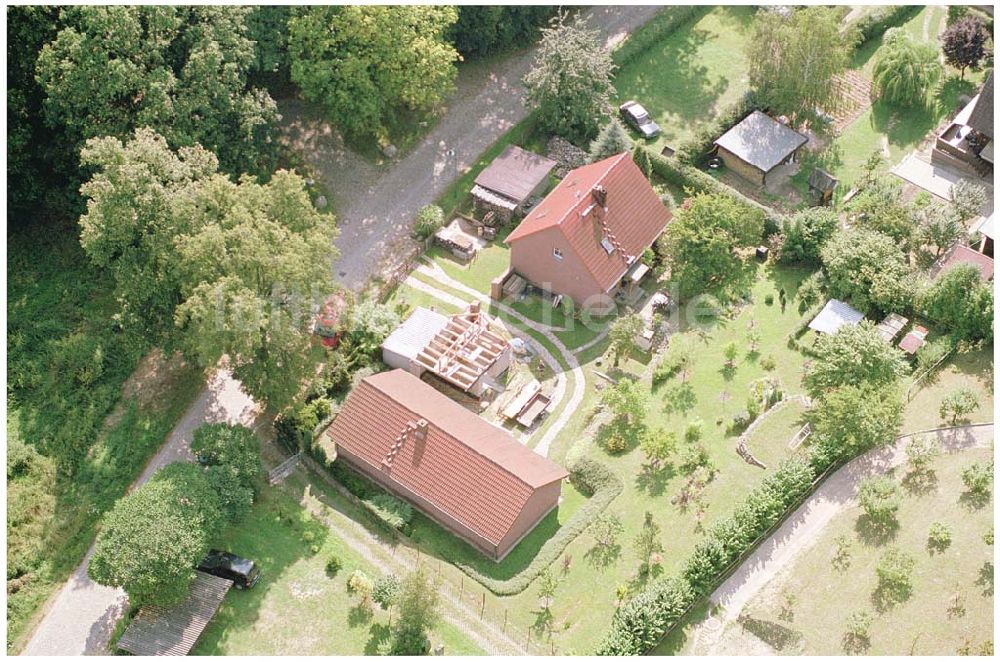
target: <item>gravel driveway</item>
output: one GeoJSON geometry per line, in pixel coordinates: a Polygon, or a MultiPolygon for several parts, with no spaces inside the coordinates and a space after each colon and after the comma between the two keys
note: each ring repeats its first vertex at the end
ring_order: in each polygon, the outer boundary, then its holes
{"type": "MultiPolygon", "coordinates": [[[[108,644],[115,625],[127,607],[127,598],[123,590],[99,585],[88,578],[86,570],[94,550],[92,546],[81,563],[50,604],[47,612],[36,628],[21,655],[108,655],[108,644]]],[[[194,430],[205,422],[229,422],[252,426],[257,417],[258,408],[228,371],[219,370],[168,437],[163,446],[150,461],[130,490],[145,483],[156,470],[172,462],[193,460],[189,446],[194,430]]]]}
{"type": "MultiPolygon", "coordinates": [[[[371,275],[388,271],[411,243],[409,229],[418,209],[430,203],[502,135],[529,113],[523,102],[524,89],[520,81],[530,68],[536,49],[487,65],[464,65],[456,82],[457,90],[438,123],[418,145],[402,159],[379,167],[347,149],[340,137],[308,107],[299,101],[284,101],[279,104],[284,119],[285,138],[313,166],[325,189],[333,196],[341,231],[337,243],[341,256],[334,266],[335,278],[348,287],[359,291],[371,275]]],[[[610,46],[622,40],[629,32],[647,21],[659,10],[658,6],[591,7],[584,12],[610,46]]]]}

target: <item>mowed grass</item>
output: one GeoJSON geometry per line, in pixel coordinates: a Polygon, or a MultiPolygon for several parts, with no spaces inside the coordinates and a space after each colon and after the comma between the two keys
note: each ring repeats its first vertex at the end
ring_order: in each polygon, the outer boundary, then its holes
{"type": "MultiPolygon", "coordinates": [[[[618,70],[615,76],[618,104],[630,99],[638,100],[649,112],[661,128],[662,134],[650,144],[658,151],[665,145],[675,147],[694,136],[698,129],[712,120],[719,110],[734,102],[748,89],[747,64],[744,52],[755,8],[748,6],[705,7],[660,43],[655,45],[618,70]]],[[[656,27],[647,25],[648,30],[656,27]]]]}
{"type": "MultiPolygon", "coordinates": [[[[871,538],[858,523],[863,511],[856,505],[835,517],[822,531],[818,540],[793,563],[782,576],[766,588],[748,606],[745,613],[763,626],[758,630],[782,635],[771,638],[772,647],[784,641],[795,642],[776,651],[788,654],[843,655],[846,616],[857,610],[867,610],[873,617],[868,647],[858,651],[870,655],[955,655],[967,643],[977,655],[993,635],[993,548],[982,540],[993,524],[992,502],[974,505],[963,494],[965,490],[960,477],[962,469],[975,461],[992,461],[991,449],[973,449],[937,458],[932,465],[936,482],[928,493],[904,492],[898,516],[899,528],[890,541],[871,538]],[[915,559],[911,595],[901,603],[886,609],[876,597],[878,559],[891,547],[897,547],[915,559]],[[933,522],[942,522],[950,528],[953,541],[941,552],[928,547],[928,530],[933,522]],[[838,536],[850,540],[848,568],[839,571],[832,562],[838,536]],[[786,595],[795,596],[792,619],[778,619],[786,595]]],[[[746,650],[755,646],[740,640],[753,637],[735,625],[726,632],[733,645],[746,650]]],[[[897,469],[895,479],[904,478],[907,468],[897,469]]]]}
{"type": "MultiPolygon", "coordinates": [[[[909,108],[900,107],[878,100],[838,135],[815,161],[841,180],[844,193],[860,177],[864,163],[876,152],[882,153],[890,164],[897,164],[909,153],[920,146],[932,131],[948,118],[954,116],[960,109],[960,96],[973,96],[984,78],[983,72],[966,71],[965,80],[960,80],[957,70],[946,66],[944,78],[936,89],[929,92],[926,105],[909,108]]],[[[934,6],[924,8],[899,27],[908,34],[939,49],[939,37],[945,28],[946,8],[934,6]]],[[[865,43],[854,53],[852,68],[870,79],[877,59],[876,54],[882,43],[881,37],[865,43]]],[[[793,180],[799,189],[807,191],[807,179],[812,167],[803,167],[793,180]]],[[[807,166],[813,161],[807,158],[807,166]]]]}
{"type": "Polygon", "coordinates": [[[970,389],[975,393],[980,407],[968,416],[966,421],[972,423],[990,422],[994,420],[993,367],[993,348],[991,344],[987,348],[952,355],[925,386],[912,389],[904,414],[903,432],[911,432],[949,426],[951,422],[940,418],[940,405],[945,396],[959,389],[970,389]]]}
{"type": "MultiPolygon", "coordinates": [[[[375,579],[382,574],[371,563],[333,534],[292,496],[306,489],[299,474],[293,474],[281,488],[265,488],[247,519],[229,529],[217,543],[221,547],[255,560],[260,566],[262,574],[259,584],[249,591],[232,590],[192,652],[198,655],[375,655],[390,640],[389,614],[375,607],[371,610],[360,609],[358,598],[347,591],[347,580],[356,569],[375,579]],[[329,575],[324,567],[333,555],[344,564],[334,577],[329,575]]],[[[432,644],[444,644],[446,654],[477,655],[483,654],[466,636],[442,619],[431,634],[432,644]]]]}

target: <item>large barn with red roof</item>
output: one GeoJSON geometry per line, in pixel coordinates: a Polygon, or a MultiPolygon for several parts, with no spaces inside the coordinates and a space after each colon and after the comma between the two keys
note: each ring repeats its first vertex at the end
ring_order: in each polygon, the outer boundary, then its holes
{"type": "Polygon", "coordinates": [[[402,498],[494,560],[500,560],[547,515],[557,507],[566,470],[517,442],[509,433],[474,414],[405,370],[396,369],[367,377],[354,388],[326,433],[327,443],[333,442],[337,462],[344,462],[402,498]]]}
{"type": "Polygon", "coordinates": [[[547,197],[531,211],[506,240],[511,252],[511,270],[532,284],[546,291],[570,297],[578,306],[590,309],[607,307],[618,288],[634,273],[640,270],[642,253],[660,236],[670,219],[670,214],[628,152],[623,153],[571,171],[547,197]]]}

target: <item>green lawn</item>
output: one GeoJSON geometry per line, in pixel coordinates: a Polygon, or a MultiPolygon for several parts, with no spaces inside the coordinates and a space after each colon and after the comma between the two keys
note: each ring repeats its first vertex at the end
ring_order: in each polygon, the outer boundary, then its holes
{"type": "MultiPolygon", "coordinates": [[[[371,611],[359,608],[357,597],[347,593],[346,582],[354,570],[361,570],[374,579],[381,575],[371,563],[328,532],[324,525],[313,517],[290,494],[305,490],[301,479],[295,473],[281,489],[265,488],[247,520],[233,527],[218,541],[219,545],[257,561],[262,571],[261,581],[250,591],[230,591],[218,613],[209,625],[193,652],[198,655],[374,655],[390,636],[388,613],[375,608],[371,611]],[[336,555],[344,566],[333,578],[326,573],[325,566],[329,558],[336,555]],[[319,547],[318,554],[311,551],[313,544],[319,547]]],[[[443,644],[448,655],[479,655],[483,652],[451,625],[442,620],[430,636],[434,645],[443,644]]]]}
{"type": "MultiPolygon", "coordinates": [[[[872,536],[858,520],[863,513],[857,505],[836,516],[823,530],[820,539],[793,563],[786,573],[764,588],[743,611],[751,618],[747,631],[734,624],[727,628],[720,653],[762,652],[761,641],[781,654],[840,655],[845,654],[845,618],[855,610],[866,609],[873,617],[869,639],[853,651],[871,655],[954,655],[967,644],[975,654],[982,654],[981,646],[993,637],[993,549],[981,539],[993,523],[992,503],[977,504],[963,496],[965,489],[960,479],[961,470],[974,461],[992,461],[990,449],[975,449],[937,458],[932,465],[935,480],[928,491],[908,492],[905,488],[898,516],[899,528],[890,538],[872,536]],[[915,562],[912,591],[908,599],[888,608],[878,597],[875,568],[880,556],[892,545],[911,555],[915,562]],[[949,525],[953,541],[941,552],[928,547],[928,530],[933,521],[949,525]],[[840,535],[850,540],[848,568],[838,570],[831,561],[840,535]],[[786,594],[794,597],[793,613],[780,617],[786,594]]],[[[901,467],[894,478],[902,480],[908,471],[901,467]]]]}
{"type": "Polygon", "coordinates": [[[743,51],[755,8],[748,6],[706,7],[662,42],[652,47],[616,72],[615,83],[618,94],[617,103],[633,98],[642,103],[661,127],[662,133],[652,144],[658,152],[665,144],[674,147],[692,137],[699,128],[713,119],[718,110],[736,101],[747,88],[747,66],[743,51]]]}
{"type": "MultiPolygon", "coordinates": [[[[918,147],[939,124],[959,111],[959,98],[963,95],[973,95],[984,77],[982,72],[967,72],[964,82],[959,79],[957,70],[946,67],[945,80],[929,95],[926,107],[900,108],[878,100],[853,122],[816,158],[805,158],[803,167],[793,181],[800,190],[807,191],[807,179],[813,165],[820,165],[842,181],[844,193],[860,175],[865,161],[876,151],[884,153],[889,164],[897,164],[906,155],[918,147]]],[[[946,8],[934,6],[924,8],[900,27],[912,36],[937,46],[939,37],[945,26],[946,8]]],[[[870,79],[876,60],[875,55],[881,44],[881,39],[874,39],[865,44],[855,52],[851,66],[870,79]]]]}
{"type": "Polygon", "coordinates": [[[942,399],[948,394],[960,388],[968,388],[976,392],[980,407],[967,418],[972,423],[994,421],[993,372],[993,348],[990,346],[985,349],[953,355],[935,375],[930,383],[918,389],[914,388],[911,392],[911,400],[907,403],[904,415],[903,432],[910,432],[948,426],[949,422],[942,419],[939,412],[942,399]]]}

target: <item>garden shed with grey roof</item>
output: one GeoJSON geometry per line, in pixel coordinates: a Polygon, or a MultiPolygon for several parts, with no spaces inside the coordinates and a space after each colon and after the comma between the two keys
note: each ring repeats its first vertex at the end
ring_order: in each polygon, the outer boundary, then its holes
{"type": "Polygon", "coordinates": [[[718,156],[722,159],[726,166],[747,180],[762,186],[766,183],[767,174],[780,165],[794,160],[799,149],[809,141],[807,137],[760,111],[754,111],[715,141],[718,156]]]}

